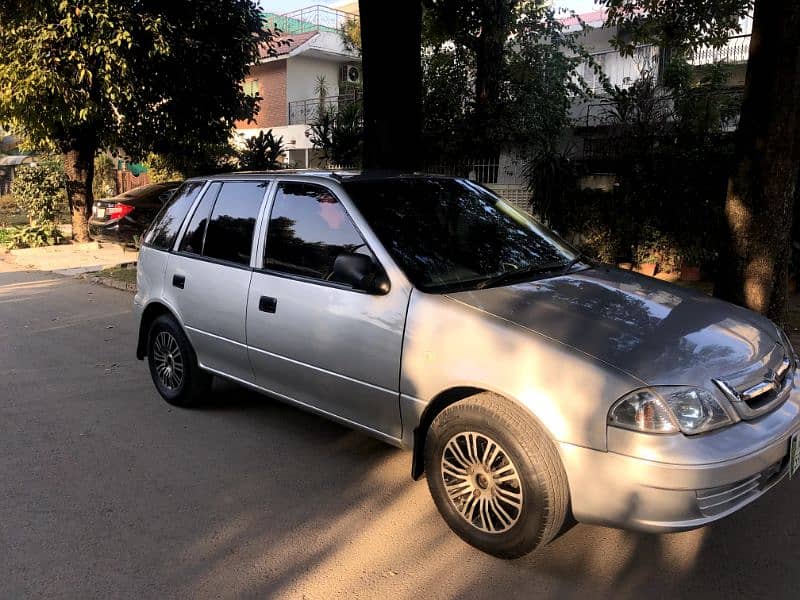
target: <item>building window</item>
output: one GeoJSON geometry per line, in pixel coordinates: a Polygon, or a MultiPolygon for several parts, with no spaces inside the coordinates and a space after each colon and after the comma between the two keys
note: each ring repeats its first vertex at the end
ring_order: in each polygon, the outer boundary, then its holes
{"type": "Polygon", "coordinates": [[[245,81],[243,88],[246,96],[253,97],[257,97],[259,94],[259,81],[256,79],[245,81]]]}

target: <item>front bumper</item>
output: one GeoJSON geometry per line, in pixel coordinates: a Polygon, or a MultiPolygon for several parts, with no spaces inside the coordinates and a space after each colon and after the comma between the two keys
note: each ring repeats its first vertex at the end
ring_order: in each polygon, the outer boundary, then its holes
{"type": "Polygon", "coordinates": [[[682,531],[700,527],[731,514],[757,499],[786,477],[788,470],[790,437],[800,429],[800,393],[795,389],[785,403],[774,411],[754,421],[741,422],[728,428],[693,437],[678,435],[650,435],[609,428],[609,451],[605,452],[563,443],[558,446],[569,481],[574,516],[579,521],[626,529],[656,532],[682,531]]]}

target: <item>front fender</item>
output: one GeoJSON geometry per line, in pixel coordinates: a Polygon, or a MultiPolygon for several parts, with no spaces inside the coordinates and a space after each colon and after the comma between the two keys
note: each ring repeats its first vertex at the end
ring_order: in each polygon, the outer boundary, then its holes
{"type": "Polygon", "coordinates": [[[405,331],[401,375],[401,399],[404,439],[410,441],[428,404],[444,391],[454,388],[472,388],[494,392],[520,404],[548,431],[552,440],[602,450],[607,448],[607,414],[612,404],[623,394],[642,385],[637,379],[578,350],[445,296],[426,294],[415,290],[411,298],[405,331]]]}

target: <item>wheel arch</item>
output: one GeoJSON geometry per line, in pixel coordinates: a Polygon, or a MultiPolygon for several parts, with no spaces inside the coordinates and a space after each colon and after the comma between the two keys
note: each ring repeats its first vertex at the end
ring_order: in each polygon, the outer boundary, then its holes
{"type": "Polygon", "coordinates": [[[550,431],[534,413],[523,403],[506,394],[487,388],[471,386],[456,386],[444,390],[438,394],[425,406],[413,435],[412,462],[411,475],[414,480],[419,480],[424,473],[424,456],[427,433],[430,426],[436,417],[447,407],[472,396],[483,393],[491,393],[507,401],[523,408],[527,415],[541,427],[552,438],[550,431]]]}
{"type": "Polygon", "coordinates": [[[147,356],[147,338],[150,327],[154,320],[160,316],[164,315],[168,315],[174,318],[180,325],[181,321],[177,317],[174,311],[165,304],[158,301],[153,301],[146,306],[142,313],[140,321],[137,343],[136,354],[137,359],[142,360],[147,356]]]}

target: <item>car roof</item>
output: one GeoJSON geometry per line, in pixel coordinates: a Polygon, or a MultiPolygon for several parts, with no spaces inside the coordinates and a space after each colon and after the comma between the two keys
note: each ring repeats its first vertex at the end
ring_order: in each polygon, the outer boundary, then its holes
{"type": "Polygon", "coordinates": [[[455,177],[434,174],[384,170],[349,170],[345,171],[337,170],[311,169],[282,169],[280,170],[233,172],[204,176],[200,176],[187,179],[187,181],[203,181],[212,180],[216,181],[233,180],[259,180],[279,178],[315,178],[339,181],[352,181],[434,178],[451,179],[459,179],[455,177]]]}
{"type": "Polygon", "coordinates": [[[176,188],[181,185],[181,181],[173,181],[169,182],[152,183],[136,187],[109,198],[114,200],[135,199],[159,193],[176,188]]]}

